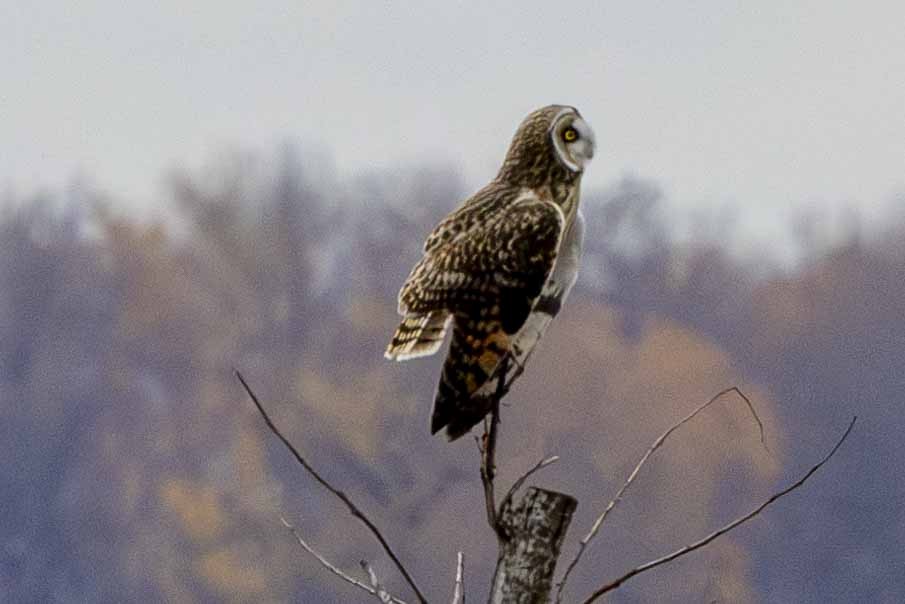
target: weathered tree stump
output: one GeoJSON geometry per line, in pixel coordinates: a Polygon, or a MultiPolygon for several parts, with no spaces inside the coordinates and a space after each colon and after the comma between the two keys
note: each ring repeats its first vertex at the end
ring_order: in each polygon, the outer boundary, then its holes
{"type": "Polygon", "coordinates": [[[555,568],[562,544],[578,501],[569,495],[529,486],[519,502],[512,506],[504,506],[498,519],[502,531],[500,551],[489,600],[493,604],[544,604],[549,601],[555,568]]]}

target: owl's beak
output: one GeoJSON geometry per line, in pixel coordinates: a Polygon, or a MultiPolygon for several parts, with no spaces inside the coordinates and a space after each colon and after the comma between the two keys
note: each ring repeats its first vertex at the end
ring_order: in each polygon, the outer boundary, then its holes
{"type": "Polygon", "coordinates": [[[582,164],[589,162],[594,156],[596,145],[596,139],[592,128],[583,120],[577,120],[575,126],[579,131],[582,136],[580,144],[576,150],[576,155],[580,156],[582,164]]]}
{"type": "Polygon", "coordinates": [[[580,144],[575,146],[573,153],[581,166],[583,167],[594,157],[595,147],[593,140],[583,139],[580,144]]]}

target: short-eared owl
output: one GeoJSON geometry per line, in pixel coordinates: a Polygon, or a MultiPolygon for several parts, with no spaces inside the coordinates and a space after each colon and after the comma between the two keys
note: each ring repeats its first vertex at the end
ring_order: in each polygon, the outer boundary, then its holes
{"type": "Polygon", "coordinates": [[[594,133],[574,107],[553,105],[531,112],[517,129],[498,175],[437,225],[424,244],[424,255],[411,272],[398,297],[398,311],[404,317],[384,355],[398,361],[434,354],[440,347],[448,327],[452,323],[452,340],[436,395],[431,423],[432,434],[445,427],[451,441],[465,434],[489,412],[500,379],[506,385],[519,367],[523,367],[552,318],[556,315],[576,279],[583,234],[583,220],[578,208],[582,172],[595,153],[594,133]]]}

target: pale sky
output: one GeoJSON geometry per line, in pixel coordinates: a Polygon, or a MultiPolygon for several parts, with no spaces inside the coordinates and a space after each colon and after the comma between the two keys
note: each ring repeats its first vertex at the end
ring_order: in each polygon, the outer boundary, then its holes
{"type": "Polygon", "coordinates": [[[201,166],[226,147],[270,151],[286,139],[331,155],[341,177],[382,169],[409,170],[415,163],[446,161],[460,167],[470,188],[492,176],[520,119],[533,108],[553,102],[576,105],[597,132],[598,154],[586,177],[586,188],[605,186],[628,173],[656,180],[677,207],[732,206],[764,216],[787,216],[792,209],[852,204],[871,212],[905,187],[905,3],[833,1],[566,2],[467,3],[453,2],[220,2],[102,2],[0,3],[0,188],[22,194],[42,188],[59,189],[76,177],[88,179],[126,203],[148,206],[165,191],[163,175],[175,165],[201,166]]]}

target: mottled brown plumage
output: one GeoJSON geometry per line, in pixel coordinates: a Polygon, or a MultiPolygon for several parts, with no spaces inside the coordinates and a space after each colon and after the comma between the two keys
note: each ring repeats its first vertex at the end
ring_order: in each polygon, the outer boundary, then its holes
{"type": "Polygon", "coordinates": [[[444,219],[427,238],[422,259],[416,264],[399,294],[399,311],[404,317],[387,350],[386,357],[399,360],[434,354],[441,344],[449,323],[453,325],[452,339],[435,400],[430,431],[435,432],[445,427],[451,440],[460,437],[483,418],[491,407],[489,393],[497,380],[508,378],[498,370],[507,354],[515,361],[512,366],[523,364],[572,285],[580,251],[581,228],[576,221],[581,173],[594,151],[593,133],[574,108],[552,105],[531,113],[519,126],[497,177],[444,219]],[[569,260],[557,269],[557,258],[565,243],[569,260]]]}

